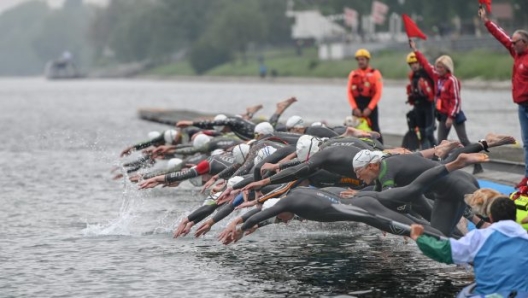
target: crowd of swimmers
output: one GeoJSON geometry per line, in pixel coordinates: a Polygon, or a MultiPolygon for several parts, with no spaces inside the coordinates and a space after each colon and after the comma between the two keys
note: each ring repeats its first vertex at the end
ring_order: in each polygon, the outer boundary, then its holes
{"type": "Polygon", "coordinates": [[[477,142],[471,144],[465,135],[464,116],[458,103],[441,105],[443,98],[458,94],[459,88],[450,57],[441,57],[432,67],[411,41],[412,53],[406,58],[415,74],[410,76],[409,100],[428,114],[418,121],[422,136],[420,149],[413,151],[400,147],[389,147],[383,144],[378,124],[376,88],[381,88],[381,75],[368,67],[370,53],[360,50],[357,55],[359,70],[351,73],[348,86],[352,115],[345,118],[342,125],[332,126],[320,122],[309,124],[300,116],[292,116],[284,122],[279,121],[284,111],[296,102],[297,98],[289,98],[277,104],[277,109],[268,121],[257,121],[252,118],[263,106],[252,106],[240,115],[217,114],[213,119],[199,119],[179,121],[166,131],[149,133],[149,140],[124,148],[121,157],[141,151],[134,159],[123,164],[115,179],[123,177],[139,184],[139,190],[161,186],[178,187],[183,181],[188,181],[205,193],[205,201],[181,220],[174,232],[175,238],[187,235],[193,230],[196,237],[203,235],[236,210],[242,210],[218,235],[218,240],[224,244],[231,244],[270,224],[285,223],[292,220],[328,222],[346,221],[363,223],[387,233],[413,238],[424,255],[445,263],[472,263],[477,281],[468,297],[493,294],[508,297],[528,297],[528,281],[523,274],[528,265],[528,204],[518,204],[519,193],[509,196],[490,189],[481,188],[474,175],[461,169],[490,161],[485,153],[497,147],[516,143],[514,137],[490,133],[477,142]],[[433,102],[440,111],[439,124],[442,128],[436,141],[431,130],[433,102]],[[446,141],[451,126],[457,131],[460,141],[446,141]],[[167,168],[152,166],[160,162],[166,162],[167,168]],[[443,86],[433,86],[440,81],[443,86]],[[422,80],[427,75],[431,80],[422,80]]]}

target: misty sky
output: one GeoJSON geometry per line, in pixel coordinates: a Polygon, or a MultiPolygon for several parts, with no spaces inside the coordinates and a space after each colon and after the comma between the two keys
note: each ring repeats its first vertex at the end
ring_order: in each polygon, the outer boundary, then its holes
{"type": "MultiPolygon", "coordinates": [[[[36,1],[34,0],[0,0],[0,13],[1,13],[7,9],[11,8],[14,6],[24,2],[31,1],[36,1]]],[[[44,1],[48,2],[50,6],[55,7],[61,6],[64,1],[65,0],[37,0],[40,1],[44,1]]],[[[110,0],[84,0],[84,2],[98,4],[105,4],[110,0]]]]}

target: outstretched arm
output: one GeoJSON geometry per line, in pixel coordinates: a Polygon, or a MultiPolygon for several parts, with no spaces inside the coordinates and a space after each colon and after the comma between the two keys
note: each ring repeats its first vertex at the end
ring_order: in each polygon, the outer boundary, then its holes
{"type": "Polygon", "coordinates": [[[491,21],[487,18],[486,11],[484,8],[480,8],[478,13],[482,21],[484,22],[485,26],[492,36],[494,36],[509,52],[512,57],[515,57],[515,52],[512,46],[513,45],[511,40],[507,33],[500,27],[496,24],[491,21]]]}

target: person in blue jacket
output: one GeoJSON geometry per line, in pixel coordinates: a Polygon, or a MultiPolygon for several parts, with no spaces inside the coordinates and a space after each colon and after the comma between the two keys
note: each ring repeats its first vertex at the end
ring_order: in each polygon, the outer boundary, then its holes
{"type": "Polygon", "coordinates": [[[528,297],[528,279],[525,275],[528,264],[528,234],[516,221],[516,204],[506,196],[495,199],[490,208],[490,219],[492,223],[488,228],[471,231],[465,236],[457,240],[451,238],[439,239],[423,234],[424,228],[420,225],[415,224],[411,225],[410,237],[415,240],[420,250],[427,256],[437,261],[448,264],[462,264],[473,263],[476,283],[472,297],[479,297],[494,294],[504,297],[528,297]]]}

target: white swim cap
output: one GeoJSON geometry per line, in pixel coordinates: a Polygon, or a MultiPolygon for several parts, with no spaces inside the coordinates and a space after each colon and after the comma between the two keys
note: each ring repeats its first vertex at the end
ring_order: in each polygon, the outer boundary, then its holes
{"type": "Polygon", "coordinates": [[[175,130],[166,130],[164,133],[164,139],[166,144],[173,144],[173,143],[178,135],[178,132],[175,130]]]}
{"type": "Polygon", "coordinates": [[[211,156],[220,155],[221,155],[226,152],[222,149],[216,149],[211,152],[211,156]]]}
{"type": "Polygon", "coordinates": [[[359,121],[356,117],[351,116],[347,116],[345,119],[344,124],[345,126],[350,127],[356,127],[358,126],[360,122],[359,121]]]}
{"type": "Polygon", "coordinates": [[[179,165],[183,162],[182,159],[178,158],[174,158],[170,159],[167,163],[167,169],[170,169],[175,167],[179,165]]]}
{"type": "Polygon", "coordinates": [[[322,127],[324,126],[322,122],[315,122],[310,125],[313,127],[322,127]]]}
{"type": "Polygon", "coordinates": [[[303,162],[307,160],[314,154],[319,151],[319,146],[321,142],[322,141],[318,138],[310,135],[304,135],[299,138],[297,142],[296,147],[297,158],[302,162],[303,162]]]}
{"type": "Polygon", "coordinates": [[[255,126],[254,133],[262,135],[266,135],[271,134],[274,132],[273,126],[268,122],[262,122],[255,126]]]}
{"type": "Polygon", "coordinates": [[[233,156],[235,159],[236,163],[241,164],[243,164],[245,161],[249,153],[250,147],[249,145],[245,144],[240,144],[236,146],[235,146],[232,151],[233,152],[233,156]]]}
{"type": "Polygon", "coordinates": [[[379,151],[373,151],[366,149],[359,151],[354,157],[353,160],[353,168],[355,169],[362,168],[368,165],[368,164],[377,163],[381,160],[384,155],[383,152],[379,151]]]}
{"type": "Polygon", "coordinates": [[[258,164],[267,157],[274,153],[277,149],[271,146],[266,146],[258,151],[256,156],[254,160],[254,165],[258,164]]]}
{"type": "Polygon", "coordinates": [[[300,116],[294,115],[289,118],[286,123],[286,127],[287,129],[294,128],[303,128],[304,126],[304,122],[302,118],[300,116]]]}
{"type": "Polygon", "coordinates": [[[232,188],[234,185],[238,183],[244,179],[242,176],[234,176],[229,179],[227,183],[227,187],[228,187],[232,188]]]}
{"type": "MultiPolygon", "coordinates": [[[[214,121],[218,121],[225,120],[228,118],[226,115],[222,114],[219,114],[214,117],[214,121]]],[[[221,131],[226,126],[213,126],[213,128],[217,131],[221,131]]]]}
{"type": "Polygon", "coordinates": [[[278,198],[273,198],[266,200],[263,205],[262,210],[264,210],[274,206],[276,203],[280,201],[280,199],[278,198]]]}
{"type": "Polygon", "coordinates": [[[156,131],[152,131],[148,133],[148,136],[149,140],[152,140],[160,136],[161,134],[160,132],[156,131]]]}
{"type": "Polygon", "coordinates": [[[204,134],[200,134],[196,136],[193,141],[193,147],[198,148],[202,147],[210,141],[211,137],[208,136],[204,134]]]}

